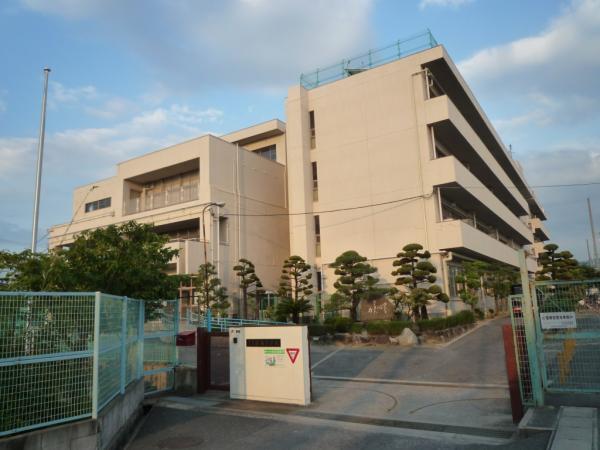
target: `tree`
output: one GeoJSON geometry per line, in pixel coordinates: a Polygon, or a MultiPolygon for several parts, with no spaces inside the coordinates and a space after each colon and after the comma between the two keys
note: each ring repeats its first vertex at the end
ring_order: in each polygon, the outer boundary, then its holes
{"type": "Polygon", "coordinates": [[[481,261],[470,261],[462,263],[463,269],[463,273],[456,277],[456,280],[461,286],[458,291],[459,298],[466,304],[470,306],[471,310],[473,311],[480,298],[479,294],[486,285],[483,277],[488,269],[488,265],[481,261]]]}
{"type": "Polygon", "coordinates": [[[550,243],[544,246],[545,251],[539,255],[538,262],[542,269],[536,273],[538,280],[570,280],[577,277],[577,262],[573,257],[572,253],[568,251],[558,251],[558,245],[550,243]]]}
{"type": "Polygon", "coordinates": [[[337,304],[338,308],[350,310],[352,320],[356,321],[358,317],[357,311],[361,300],[371,300],[380,296],[387,292],[388,290],[376,287],[379,279],[371,275],[378,270],[367,262],[367,258],[362,256],[357,252],[353,250],[349,250],[338,256],[334,262],[329,265],[335,269],[335,274],[339,277],[334,284],[336,291],[332,296],[331,302],[337,304]]]}
{"type": "Polygon", "coordinates": [[[406,301],[410,306],[414,320],[424,319],[428,319],[427,304],[432,300],[441,301],[445,303],[449,301],[448,297],[435,282],[437,277],[434,274],[438,271],[429,260],[431,256],[430,251],[423,251],[423,246],[416,243],[412,243],[403,247],[403,251],[397,254],[398,259],[394,260],[393,266],[398,268],[392,272],[392,276],[397,277],[395,284],[400,287],[399,291],[405,295],[406,301]]]}
{"type": "Polygon", "coordinates": [[[500,299],[507,299],[510,294],[512,285],[518,282],[519,272],[515,269],[511,267],[498,264],[488,264],[487,270],[485,275],[486,283],[486,287],[491,290],[494,297],[494,301],[495,311],[498,312],[500,308],[500,299]]]}
{"type": "Polygon", "coordinates": [[[258,306],[258,297],[263,291],[263,286],[259,278],[256,274],[254,264],[248,260],[243,258],[239,260],[239,264],[233,267],[233,269],[238,277],[240,278],[239,285],[242,292],[242,318],[248,318],[248,294],[250,289],[254,288],[252,293],[257,301],[258,306]]]}
{"type": "Polygon", "coordinates": [[[299,315],[309,311],[313,308],[308,298],[313,292],[313,286],[311,280],[312,276],[311,267],[304,259],[294,254],[284,261],[279,288],[279,294],[282,298],[277,305],[277,314],[287,317],[291,315],[294,323],[299,323],[299,315]]]}
{"type": "Polygon", "coordinates": [[[198,271],[198,275],[195,281],[195,286],[197,289],[198,300],[199,304],[203,306],[206,312],[210,309],[215,309],[218,313],[222,314],[231,306],[227,300],[227,291],[221,284],[221,280],[218,278],[216,268],[212,263],[208,262],[200,265],[198,271]]]}
{"type": "Polygon", "coordinates": [[[111,225],[105,228],[81,232],[68,248],[51,250],[47,253],[32,253],[28,251],[18,253],[0,252],[0,273],[2,289],[9,290],[36,291],[96,291],[145,300],[177,298],[180,277],[168,276],[166,272],[171,259],[177,255],[177,251],[163,247],[169,239],[154,232],[151,225],[131,221],[121,225],[111,225]]]}

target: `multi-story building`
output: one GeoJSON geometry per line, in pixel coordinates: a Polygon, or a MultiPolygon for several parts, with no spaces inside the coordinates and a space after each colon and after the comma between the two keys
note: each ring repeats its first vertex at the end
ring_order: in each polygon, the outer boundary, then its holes
{"type": "Polygon", "coordinates": [[[174,234],[182,251],[174,270],[191,273],[202,259],[198,253],[198,212],[201,205],[211,201],[226,202],[220,212],[223,220],[236,223],[227,228],[234,247],[215,246],[223,277],[239,255],[253,260],[268,289],[274,289],[281,262],[290,254],[298,254],[314,265],[317,290],[332,293],[335,277],[329,265],[345,250],[356,250],[374,264],[383,283],[393,283],[392,262],[405,244],[417,242],[430,251],[438,273],[438,281],[449,295],[456,299],[455,277],[464,260],[485,260],[518,267],[518,249],[529,249],[528,269],[536,271],[536,245],[549,237],[541,222],[547,218],[525,179],[520,166],[514,161],[444,48],[426,34],[301,77],[301,83],[289,89],[286,105],[286,124],[273,120],[219,137],[204,137],[119,164],[117,177],[77,189],[74,198],[74,222],[51,229],[50,247],[60,245],[81,230],[130,219],[153,222],[158,230],[174,234]],[[170,206],[161,192],[167,192],[175,182],[177,206],[170,206]],[[269,211],[289,212],[289,216],[258,216],[269,211]],[[103,214],[99,204],[107,197],[110,214],[103,214]],[[179,204],[193,194],[195,203],[179,204]],[[84,211],[76,208],[81,202],[86,204],[84,211]]]}

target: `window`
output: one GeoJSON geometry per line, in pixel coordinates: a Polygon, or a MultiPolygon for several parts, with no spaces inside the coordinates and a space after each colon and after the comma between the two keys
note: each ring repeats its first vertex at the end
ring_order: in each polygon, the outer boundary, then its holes
{"type": "Polygon", "coordinates": [[[275,144],[255,150],[254,149],[254,153],[260,156],[270,160],[275,161],[276,159],[276,145],[275,144]]]}
{"type": "Polygon", "coordinates": [[[313,149],[316,147],[316,141],[315,122],[315,118],[314,111],[310,111],[309,114],[309,118],[310,138],[310,148],[313,149]]]}
{"type": "Polygon", "coordinates": [[[226,217],[219,217],[219,240],[220,244],[225,244],[229,243],[228,226],[228,218],[226,217]]]}
{"type": "Polygon", "coordinates": [[[320,228],[320,216],[315,214],[314,218],[315,236],[316,246],[315,250],[316,252],[316,256],[319,257],[321,256],[321,249],[320,228]]]}
{"type": "Polygon", "coordinates": [[[317,291],[320,292],[322,291],[322,273],[319,271],[316,272],[317,291]]]}
{"type": "Polygon", "coordinates": [[[318,181],[317,166],[317,162],[312,162],[312,171],[313,191],[313,201],[318,201],[318,181]]]}
{"type": "Polygon", "coordinates": [[[86,203],[85,206],[85,211],[86,213],[94,211],[101,209],[108,208],[111,206],[111,197],[107,197],[102,199],[86,203]]]}
{"type": "Polygon", "coordinates": [[[450,298],[458,298],[458,293],[461,288],[459,283],[457,282],[457,278],[461,276],[464,272],[462,265],[452,264],[448,264],[449,281],[448,279],[449,294],[450,298]]]}

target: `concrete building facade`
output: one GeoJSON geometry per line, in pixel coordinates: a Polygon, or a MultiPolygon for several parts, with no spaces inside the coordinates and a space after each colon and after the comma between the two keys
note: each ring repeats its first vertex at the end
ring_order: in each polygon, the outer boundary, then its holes
{"type": "MultiPolygon", "coordinates": [[[[209,223],[210,260],[217,262],[226,286],[235,292],[232,267],[240,256],[253,260],[267,289],[275,291],[282,261],[291,254],[300,255],[314,266],[317,291],[332,293],[335,277],[329,265],[345,250],[355,250],[375,264],[382,283],[393,283],[392,262],[405,244],[416,242],[431,252],[440,285],[456,301],[455,277],[463,261],[482,260],[518,267],[518,249],[528,249],[528,269],[536,271],[536,256],[548,235],[543,225],[544,212],[525,180],[521,167],[511,156],[443,47],[432,44],[425,50],[381,64],[355,70],[347,68],[332,82],[295,85],[289,89],[286,101],[286,123],[274,119],[221,137],[206,136],[118,164],[117,176],[74,190],[72,223],[51,228],[50,247],[65,245],[80,231],[132,219],[154,224],[157,230],[173,236],[173,245],[180,249],[180,256],[173,264],[173,273],[193,273],[202,260],[198,231],[199,211],[206,202],[225,202],[209,223]],[[174,196],[173,205],[165,195],[174,196]]],[[[451,309],[461,309],[457,301],[451,309]]]]}

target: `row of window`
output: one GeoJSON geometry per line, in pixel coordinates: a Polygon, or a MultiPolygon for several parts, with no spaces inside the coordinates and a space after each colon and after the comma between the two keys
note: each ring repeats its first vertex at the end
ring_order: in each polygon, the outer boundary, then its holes
{"type": "Polygon", "coordinates": [[[111,197],[106,197],[108,198],[105,198],[86,203],[85,206],[85,211],[86,213],[94,211],[101,209],[108,208],[111,206],[111,197]]]}

